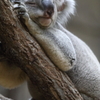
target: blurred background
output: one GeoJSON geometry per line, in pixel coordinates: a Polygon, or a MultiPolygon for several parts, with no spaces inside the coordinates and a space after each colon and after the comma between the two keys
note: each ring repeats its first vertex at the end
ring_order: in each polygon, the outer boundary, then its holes
{"type": "Polygon", "coordinates": [[[93,51],[97,57],[100,62],[100,52],[99,54],[100,50],[100,0],[76,0],[76,12],[75,16],[71,17],[71,20],[68,22],[67,29],[80,38],[88,44],[89,46],[93,51]]]}
{"type": "MultiPolygon", "coordinates": [[[[72,16],[66,27],[67,27],[67,29],[80,38],[87,43],[97,57],[100,62],[100,52],[99,54],[100,50],[100,0],[76,0],[76,8],[77,10],[75,16],[72,16]]],[[[7,97],[9,97],[15,100],[27,100],[31,97],[28,92],[28,90],[26,84],[28,83],[25,83],[23,84],[17,88],[12,90],[8,90],[3,88],[4,87],[0,87],[0,94],[2,94],[7,97]]]]}

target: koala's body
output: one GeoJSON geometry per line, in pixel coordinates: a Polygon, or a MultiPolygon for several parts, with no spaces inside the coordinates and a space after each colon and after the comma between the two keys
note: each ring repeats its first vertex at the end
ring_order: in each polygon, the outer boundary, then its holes
{"type": "MultiPolygon", "coordinates": [[[[18,10],[19,14],[24,20],[24,22],[30,32],[40,45],[49,58],[57,67],[63,71],[67,71],[66,72],[73,82],[78,90],[81,94],[83,96],[84,100],[100,100],[100,65],[97,59],[93,53],[90,49],[84,42],[74,35],[64,28],[62,25],[66,24],[68,18],[70,14],[73,14],[75,9],[75,1],[73,0],[22,0],[22,2],[18,1],[15,1],[15,3],[14,8],[18,10]]],[[[9,88],[13,88],[20,84],[25,80],[27,80],[27,76],[20,69],[15,66],[15,67],[8,66],[8,64],[5,64],[5,68],[1,67],[2,66],[4,66],[2,61],[1,66],[0,72],[3,70],[3,74],[0,73],[0,84],[4,86],[9,88]],[[7,73],[8,69],[9,67],[9,72],[11,72],[11,74],[7,73]],[[10,80],[7,82],[6,84],[6,80],[10,80]],[[12,76],[15,74],[14,78],[12,76]],[[1,77],[4,75],[6,77],[1,77]],[[17,81],[12,81],[15,80],[17,81]]],[[[42,100],[42,96],[38,91],[36,88],[31,85],[31,82],[28,82],[29,90],[33,98],[37,100],[42,100]]]]}

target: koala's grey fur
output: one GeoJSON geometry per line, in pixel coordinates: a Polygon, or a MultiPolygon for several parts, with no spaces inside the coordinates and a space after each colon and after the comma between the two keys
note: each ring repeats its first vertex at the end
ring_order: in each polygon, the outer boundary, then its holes
{"type": "MultiPolygon", "coordinates": [[[[17,8],[18,12],[20,12],[19,14],[24,20],[26,25],[30,32],[34,37],[43,49],[52,62],[60,69],[63,71],[67,71],[66,72],[75,85],[78,90],[81,94],[83,96],[84,100],[100,100],[100,66],[99,62],[89,47],[80,39],[67,30],[61,25],[64,25],[66,23],[68,18],[69,18],[70,14],[73,14],[75,9],[75,1],[73,0],[27,0],[23,0],[21,3],[15,2],[14,8],[17,8]],[[20,13],[23,12],[24,10],[24,13],[20,13]],[[16,5],[17,3],[17,7],[16,5]]],[[[8,74],[3,77],[3,73],[1,74],[0,72],[0,84],[6,87],[11,88],[12,88],[23,82],[16,78],[16,80],[17,84],[16,84],[10,80],[13,80],[13,76],[12,78],[11,76],[9,81],[6,85],[5,81],[8,74]]],[[[31,83],[32,82],[28,82],[31,95],[37,100],[42,100],[42,95],[38,92],[37,88],[32,86],[31,83]],[[31,88],[33,87],[34,89],[31,88]]],[[[6,64],[4,69],[1,67],[3,69],[2,70],[10,72],[12,67],[10,67],[6,64]],[[9,68],[9,71],[6,69],[9,68]]],[[[15,70],[18,76],[21,72],[19,68],[18,70],[18,74],[16,70],[18,68],[16,67],[15,66],[15,70]]],[[[23,72],[23,78],[25,81],[26,77],[26,76],[23,72]]],[[[1,63],[1,66],[4,64],[2,63],[1,63]]],[[[11,75],[12,77],[13,73],[11,73],[11,75]]],[[[1,72],[1,68],[0,70],[1,72]]]]}

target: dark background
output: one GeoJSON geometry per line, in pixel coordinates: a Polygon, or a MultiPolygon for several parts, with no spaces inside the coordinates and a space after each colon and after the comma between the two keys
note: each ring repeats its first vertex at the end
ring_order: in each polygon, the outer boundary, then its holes
{"type": "MultiPolygon", "coordinates": [[[[72,33],[76,35],[88,44],[89,46],[93,51],[97,57],[100,62],[100,52],[99,54],[100,50],[100,0],[76,0],[76,6],[77,12],[76,10],[75,16],[72,16],[70,21],[68,22],[67,26],[66,26],[68,30],[72,32],[72,33]]],[[[28,92],[28,90],[25,82],[24,84],[17,88],[12,90],[8,90],[3,88],[4,87],[0,87],[0,93],[6,96],[14,99],[15,100],[28,100],[28,99],[30,96],[28,92]]]]}

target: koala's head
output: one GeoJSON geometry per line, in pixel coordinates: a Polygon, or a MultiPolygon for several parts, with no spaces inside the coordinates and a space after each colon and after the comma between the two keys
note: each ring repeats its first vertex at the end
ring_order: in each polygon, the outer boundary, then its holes
{"type": "Polygon", "coordinates": [[[60,23],[65,23],[67,21],[67,17],[69,17],[69,15],[73,13],[74,5],[75,4],[74,0],[22,0],[25,4],[31,19],[35,22],[40,26],[44,27],[48,27],[53,24],[57,21],[61,22],[60,21],[62,22],[60,23]]]}
{"type": "Polygon", "coordinates": [[[23,0],[24,4],[26,5],[26,9],[28,10],[29,15],[32,20],[40,26],[44,27],[48,27],[49,26],[53,23],[54,23],[57,18],[57,11],[56,6],[53,1],[54,0],[23,0]]]}

